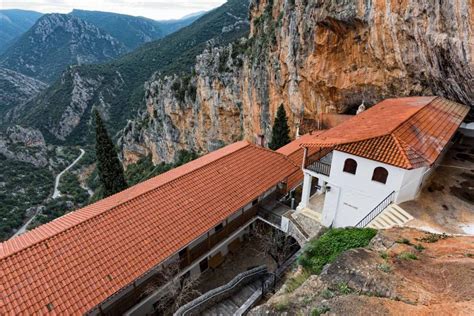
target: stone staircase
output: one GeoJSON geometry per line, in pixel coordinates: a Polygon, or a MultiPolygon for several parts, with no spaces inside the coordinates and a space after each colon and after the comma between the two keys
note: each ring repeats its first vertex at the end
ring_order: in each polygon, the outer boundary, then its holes
{"type": "Polygon", "coordinates": [[[384,210],[367,225],[367,227],[378,229],[386,229],[397,226],[404,226],[408,222],[414,218],[399,206],[400,205],[395,204],[391,204],[384,210]]]}
{"type": "Polygon", "coordinates": [[[239,291],[235,293],[230,297],[209,308],[200,314],[204,316],[239,315],[239,310],[250,297],[256,292],[261,289],[262,280],[258,280],[245,286],[239,291]]]}

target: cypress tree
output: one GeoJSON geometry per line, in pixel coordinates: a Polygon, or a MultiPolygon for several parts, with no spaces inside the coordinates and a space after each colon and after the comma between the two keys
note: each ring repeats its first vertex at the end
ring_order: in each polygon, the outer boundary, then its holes
{"type": "Polygon", "coordinates": [[[286,112],[282,103],[278,109],[277,114],[275,118],[274,123],[272,130],[272,136],[271,141],[269,144],[269,149],[276,150],[281,147],[287,144],[291,141],[289,134],[289,129],[286,112]]]}
{"type": "Polygon", "coordinates": [[[104,190],[104,197],[110,196],[127,188],[128,186],[125,179],[123,168],[119,159],[114,145],[108,134],[99,112],[94,110],[96,130],[96,144],[95,148],[96,150],[97,164],[100,181],[104,190]]]}

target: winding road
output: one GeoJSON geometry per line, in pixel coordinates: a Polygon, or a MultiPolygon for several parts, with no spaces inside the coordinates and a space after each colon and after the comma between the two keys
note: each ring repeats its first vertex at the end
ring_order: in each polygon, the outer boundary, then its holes
{"type": "MultiPolygon", "coordinates": [[[[84,150],[80,148],[80,155],[68,166],[56,176],[55,180],[54,191],[52,197],[54,199],[58,199],[61,195],[61,194],[58,188],[61,176],[69,170],[82,158],[85,153],[85,151],[84,150]]],[[[19,235],[23,234],[31,223],[40,213],[38,210],[22,227],[18,229],[18,230],[12,237],[12,238],[19,235]]]]}
{"type": "Polygon", "coordinates": [[[54,190],[52,197],[54,199],[60,198],[61,194],[58,188],[60,181],[61,176],[73,167],[82,157],[85,153],[86,152],[82,149],[80,149],[80,154],[67,168],[62,171],[56,176],[54,190]]]}

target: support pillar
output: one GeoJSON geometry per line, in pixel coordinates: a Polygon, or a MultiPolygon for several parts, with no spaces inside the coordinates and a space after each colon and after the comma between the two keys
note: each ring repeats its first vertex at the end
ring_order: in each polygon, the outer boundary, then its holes
{"type": "Polygon", "coordinates": [[[301,202],[298,208],[304,208],[308,207],[310,198],[311,191],[312,177],[310,174],[304,173],[304,177],[302,195],[301,202]]]}

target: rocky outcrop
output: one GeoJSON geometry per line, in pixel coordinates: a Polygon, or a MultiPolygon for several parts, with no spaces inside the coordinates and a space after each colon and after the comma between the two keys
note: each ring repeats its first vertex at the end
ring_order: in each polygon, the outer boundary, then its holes
{"type": "Polygon", "coordinates": [[[126,164],[134,162],[142,156],[151,154],[154,163],[164,162],[172,162],[179,150],[197,150],[203,152],[212,151],[221,147],[225,144],[237,141],[244,137],[242,99],[243,95],[238,83],[242,75],[242,56],[233,45],[226,47],[217,48],[210,45],[197,59],[197,63],[195,67],[195,76],[180,77],[176,76],[161,78],[159,74],[155,74],[150,81],[145,84],[147,109],[139,114],[138,120],[129,121],[118,141],[123,150],[124,159],[126,164]]]}
{"type": "Polygon", "coordinates": [[[295,288],[295,278],[302,278],[302,269],[295,271],[292,276],[288,276],[287,281],[268,301],[250,311],[249,315],[320,315],[324,314],[331,315],[420,315],[443,314],[468,315],[474,312],[472,301],[474,297],[474,265],[472,247],[473,237],[462,236],[458,237],[448,237],[444,235],[436,235],[411,229],[396,228],[388,230],[380,230],[367,248],[351,249],[341,254],[334,262],[327,264],[319,275],[312,275],[300,286],[295,288]]]}
{"type": "Polygon", "coordinates": [[[0,113],[4,113],[8,110],[16,106],[22,105],[37,95],[48,86],[45,83],[30,77],[25,76],[17,72],[4,68],[0,67],[0,85],[1,89],[0,94],[0,113]]]}
{"type": "Polygon", "coordinates": [[[48,14],[41,17],[32,28],[18,39],[5,53],[0,59],[0,65],[46,82],[53,82],[63,70],[69,65],[96,63],[112,59],[126,52],[125,46],[116,39],[96,26],[71,15],[61,14],[48,14]]]}
{"type": "Polygon", "coordinates": [[[270,138],[272,121],[278,105],[285,104],[293,132],[303,118],[313,118],[320,113],[343,113],[354,111],[363,102],[371,106],[385,98],[416,95],[440,95],[470,105],[474,105],[474,60],[471,43],[474,39],[472,31],[473,11],[472,1],[464,0],[455,2],[418,0],[397,2],[389,1],[355,1],[253,0],[250,7],[251,27],[250,37],[242,42],[223,48],[208,48],[197,60],[194,75],[188,80],[196,89],[196,98],[176,98],[172,88],[178,78],[161,78],[157,74],[145,85],[147,110],[141,112],[137,119],[129,123],[121,140],[125,161],[132,161],[145,152],[153,155],[155,162],[172,160],[177,149],[191,149],[206,152],[219,145],[242,138],[254,140],[256,133],[270,138]]]}
{"type": "Polygon", "coordinates": [[[48,166],[48,158],[47,147],[42,134],[37,130],[22,127],[17,125],[8,128],[4,134],[0,134],[0,155],[2,155],[9,159],[16,161],[25,162],[32,164],[36,167],[44,167],[48,166]]]}

